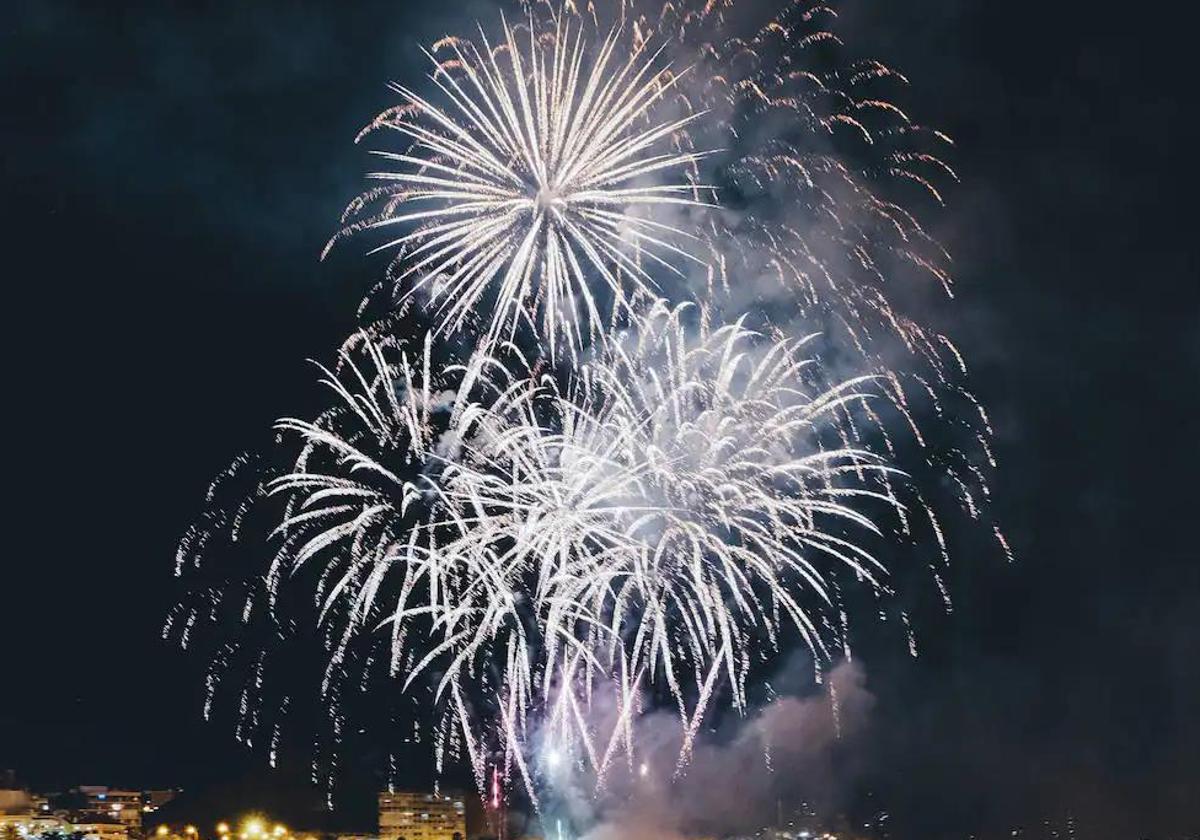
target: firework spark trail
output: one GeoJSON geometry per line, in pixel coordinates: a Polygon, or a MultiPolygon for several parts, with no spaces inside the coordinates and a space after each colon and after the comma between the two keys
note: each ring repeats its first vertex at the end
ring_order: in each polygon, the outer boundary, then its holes
{"type": "Polygon", "coordinates": [[[478,346],[486,353],[529,324],[554,355],[561,343],[574,353],[616,318],[628,316],[639,299],[658,297],[658,283],[647,266],[680,274],[678,260],[698,260],[677,243],[697,238],[678,226],[661,223],[637,211],[664,205],[699,206],[695,185],[678,174],[701,159],[704,153],[676,151],[669,141],[701,114],[646,119],[675,84],[669,66],[660,66],[657,53],[635,48],[623,62],[613,56],[626,44],[616,31],[607,34],[593,56],[581,32],[561,22],[542,30],[530,25],[527,41],[505,22],[501,46],[494,49],[481,30],[482,47],[451,37],[438,44],[454,58],[438,63],[430,78],[445,102],[438,104],[399,84],[392,87],[407,103],[380,115],[371,127],[392,129],[411,142],[405,152],[374,152],[397,168],[369,175],[393,185],[361,195],[348,209],[348,229],[403,227],[404,232],[376,250],[399,248],[397,279],[408,295],[425,289],[440,320],[439,331],[462,332],[485,300],[490,308],[478,346]],[[594,287],[597,278],[611,299],[609,305],[594,287]]]}

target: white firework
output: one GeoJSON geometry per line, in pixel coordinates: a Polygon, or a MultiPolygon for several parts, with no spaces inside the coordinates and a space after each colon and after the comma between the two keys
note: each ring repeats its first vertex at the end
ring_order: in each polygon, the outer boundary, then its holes
{"type": "Polygon", "coordinates": [[[444,474],[445,497],[457,521],[470,523],[459,544],[491,563],[522,568],[536,583],[528,594],[543,626],[542,700],[550,705],[540,721],[559,751],[573,749],[602,776],[614,756],[633,752],[631,724],[642,690],[665,682],[688,725],[687,751],[719,679],[729,686],[734,706],[744,708],[751,651],[765,642],[777,646],[791,629],[818,657],[828,657],[819,611],[831,603],[829,578],[844,568],[877,587],[883,566],[854,537],[881,533],[872,515],[900,505],[891,483],[899,473],[866,447],[848,444],[852,411],[868,396],[869,378],[858,378],[828,388],[816,387],[806,341],[763,337],[734,324],[685,338],[684,309],[660,308],[646,317],[628,346],[613,342],[564,391],[541,383],[543,411],[533,390],[517,390],[520,399],[488,409],[483,433],[467,444],[470,455],[444,474]],[[620,705],[619,725],[598,742],[578,707],[590,701],[596,683],[615,686],[620,705]]]}
{"type": "Polygon", "coordinates": [[[437,103],[402,85],[393,86],[406,103],[379,116],[371,127],[393,129],[410,143],[403,152],[375,151],[396,168],[369,175],[390,185],[361,195],[347,211],[348,230],[400,227],[403,232],[376,250],[399,248],[397,280],[406,295],[424,289],[437,313],[440,331],[462,331],[485,309],[479,345],[486,352],[527,324],[554,354],[561,343],[574,352],[631,309],[640,298],[660,296],[650,267],[680,273],[678,262],[691,256],[680,244],[697,237],[651,216],[660,205],[700,205],[700,188],[686,176],[701,154],[678,148],[679,133],[700,114],[660,116],[677,78],[655,53],[639,47],[618,58],[629,45],[615,30],[593,46],[563,21],[541,29],[530,20],[527,38],[504,22],[502,43],[494,48],[481,30],[481,45],[451,37],[433,46],[454,56],[436,64],[430,78],[443,100],[437,103]]]}
{"type": "Polygon", "coordinates": [[[279,426],[303,439],[294,468],[271,486],[288,500],[279,551],[266,579],[273,590],[308,562],[328,566],[316,597],[321,613],[345,621],[332,665],[355,635],[390,626],[392,667],[406,687],[436,669],[435,696],[458,729],[480,780],[487,746],[468,702],[483,695],[499,712],[494,736],[518,766],[532,795],[536,785],[524,761],[535,730],[603,776],[614,757],[634,752],[630,728],[645,689],[666,684],[689,728],[681,763],[719,681],[729,687],[734,705],[744,708],[752,649],[795,636],[821,657],[828,656],[821,615],[830,603],[829,580],[844,568],[875,585],[883,568],[855,537],[880,533],[873,516],[899,503],[889,484],[896,471],[867,448],[843,443],[854,406],[867,398],[868,379],[855,379],[829,388],[817,387],[805,342],[759,336],[736,324],[685,337],[685,309],[654,309],[625,344],[614,339],[567,382],[517,366],[512,374],[491,358],[461,370],[455,397],[438,397],[425,365],[404,355],[390,364],[376,345],[366,341],[366,366],[347,358],[341,376],[326,377],[341,403],[336,423],[284,420],[279,426]],[[618,698],[617,725],[600,733],[586,709],[598,692],[618,698]]]}

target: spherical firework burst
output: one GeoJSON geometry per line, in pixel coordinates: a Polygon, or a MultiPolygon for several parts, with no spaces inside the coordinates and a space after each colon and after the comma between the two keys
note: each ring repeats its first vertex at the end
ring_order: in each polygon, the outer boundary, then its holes
{"type": "Polygon", "coordinates": [[[395,168],[370,174],[389,184],[360,196],[347,211],[348,230],[383,228],[402,232],[380,248],[398,248],[396,278],[408,294],[423,289],[440,316],[439,330],[461,331],[486,307],[479,343],[485,352],[529,323],[553,353],[561,342],[575,351],[616,317],[626,316],[638,299],[658,296],[658,284],[648,265],[678,273],[675,263],[689,254],[677,243],[697,238],[677,226],[650,219],[644,211],[658,206],[699,204],[695,187],[679,174],[703,155],[678,149],[671,141],[698,115],[654,116],[674,84],[655,53],[639,48],[617,57],[628,45],[615,31],[590,46],[579,31],[561,22],[540,28],[531,23],[525,37],[504,23],[502,41],[495,49],[481,32],[481,45],[450,37],[433,48],[453,57],[437,62],[432,78],[441,102],[430,101],[402,84],[393,86],[406,103],[379,116],[370,128],[389,128],[409,142],[402,152],[375,152],[395,168]]]}
{"type": "Polygon", "coordinates": [[[849,445],[851,416],[870,388],[864,377],[824,388],[803,340],[757,336],[738,324],[712,329],[701,319],[689,338],[684,309],[652,311],[626,341],[610,342],[567,386],[551,388],[539,422],[536,398],[523,400],[520,419],[481,437],[469,462],[503,467],[500,475],[461,466],[447,472],[448,498],[462,521],[475,514],[469,545],[537,571],[536,602],[553,605],[543,612],[549,668],[543,673],[547,696],[557,697],[544,721],[554,738],[579,748],[587,762],[602,774],[615,753],[634,749],[628,728],[643,689],[664,682],[689,725],[688,747],[719,678],[728,686],[735,705],[742,708],[752,647],[777,643],[792,630],[818,657],[827,655],[819,611],[831,602],[828,580],[841,568],[873,584],[883,568],[856,538],[881,533],[872,517],[899,505],[890,483],[897,471],[864,445],[849,445]],[[617,685],[623,709],[606,743],[596,743],[576,706],[589,701],[594,682],[617,685]]]}
{"type": "Polygon", "coordinates": [[[527,15],[544,29],[569,21],[588,30],[618,32],[631,51],[662,43],[670,64],[663,77],[672,84],[659,106],[703,117],[679,126],[679,148],[712,152],[688,163],[688,182],[709,185],[707,193],[726,211],[696,214],[686,230],[701,238],[705,269],[695,272],[689,289],[712,303],[726,297],[732,310],[768,309],[776,321],[793,316],[843,333],[847,344],[876,361],[894,340],[941,372],[960,363],[952,346],[914,313],[913,303],[925,303],[927,286],[950,292],[949,256],[923,227],[909,205],[943,201],[943,191],[957,176],[944,159],[950,138],[913,120],[897,102],[909,80],[881,62],[850,57],[835,29],[836,9],[820,0],[789,0],[763,22],[736,0],[657,4],[625,0],[585,6],[526,0],[527,15]],[[672,67],[688,67],[685,78],[672,75],[672,67]]]}

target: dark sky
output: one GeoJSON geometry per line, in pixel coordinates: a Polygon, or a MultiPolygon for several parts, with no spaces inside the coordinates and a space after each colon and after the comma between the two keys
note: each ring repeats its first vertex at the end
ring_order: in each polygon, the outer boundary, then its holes
{"type": "MultiPolygon", "coordinates": [[[[353,300],[381,267],[348,248],[323,265],[316,258],[344,203],[359,190],[365,157],[350,142],[359,127],[389,101],[383,84],[420,68],[418,45],[490,12],[489,3],[305,3],[113,4],[41,1],[7,5],[1,50],[4,200],[8,460],[0,600],[0,762],[39,784],[106,783],[285,788],[293,782],[240,752],[229,733],[199,723],[199,674],[159,639],[174,546],[213,473],[312,390],[305,356],[324,357],[353,324],[353,300]]],[[[975,388],[996,419],[1000,509],[1021,562],[959,556],[954,588],[957,610],[924,630],[921,659],[867,664],[877,702],[868,772],[902,825],[930,836],[990,835],[1045,816],[1075,815],[1093,838],[1167,837],[1200,831],[1200,570],[1194,537],[1200,368],[1200,294],[1195,243],[1194,142],[1186,138],[1194,50],[1167,12],[1122,4],[844,1],[842,31],[858,52],[893,63],[912,79],[919,114],[958,140],[953,160],[963,179],[935,228],[956,255],[959,296],[951,332],[973,363],[975,388]]]]}

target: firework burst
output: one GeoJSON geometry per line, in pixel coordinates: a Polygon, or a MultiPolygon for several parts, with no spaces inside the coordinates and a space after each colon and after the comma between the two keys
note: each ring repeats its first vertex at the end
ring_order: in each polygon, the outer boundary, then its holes
{"type": "Polygon", "coordinates": [[[789,317],[840,331],[847,345],[875,362],[896,343],[942,373],[962,363],[952,345],[912,313],[913,302],[925,303],[928,287],[951,293],[950,256],[919,222],[912,206],[942,205],[945,188],[958,178],[944,158],[952,143],[945,134],[916,122],[900,101],[909,83],[904,75],[880,62],[849,57],[836,28],[836,9],[820,0],[792,0],[758,26],[736,0],[654,6],[625,0],[584,6],[532,1],[525,3],[529,17],[546,28],[568,21],[585,29],[619,32],[631,51],[662,43],[670,63],[663,71],[665,104],[680,113],[704,117],[681,125],[675,141],[680,149],[712,151],[687,164],[688,183],[711,185],[717,203],[736,212],[697,213],[686,230],[700,238],[705,267],[693,275],[689,290],[712,304],[723,298],[731,310],[766,309],[776,321],[789,317]],[[676,65],[689,68],[685,79],[672,74],[676,65]]]}
{"type": "Polygon", "coordinates": [[[682,762],[718,683],[728,686],[735,706],[744,709],[752,651],[796,638],[826,660],[832,580],[844,571],[879,588],[885,570],[861,541],[883,533],[876,518],[901,505],[892,484],[901,475],[865,444],[849,444],[855,407],[867,400],[872,382],[861,378],[825,387],[805,341],[758,335],[738,324],[712,329],[703,317],[685,321],[690,309],[658,306],[630,334],[611,340],[576,373],[557,378],[513,354],[508,362],[474,355],[470,365],[431,375],[428,340],[418,355],[366,340],[323,378],[337,399],[316,421],[285,419],[277,427],[298,445],[292,465],[264,486],[284,506],[259,595],[269,613],[285,587],[301,587],[330,639],[325,691],[345,673],[348,653],[359,637],[388,627],[388,669],[405,687],[429,685],[443,714],[442,736],[462,746],[481,784],[487,756],[500,748],[537,794],[525,757],[535,737],[592,768],[601,779],[614,757],[633,755],[632,722],[649,688],[665,683],[688,727],[682,762]],[[598,732],[589,706],[597,696],[618,698],[616,725],[598,732]],[[495,728],[481,735],[475,708],[496,710],[495,728]]]}
{"type": "Polygon", "coordinates": [[[614,30],[591,48],[577,29],[560,22],[539,29],[530,22],[526,38],[505,22],[502,42],[494,48],[481,32],[481,45],[451,37],[434,46],[434,52],[449,53],[430,77],[442,100],[434,102],[401,85],[392,86],[405,103],[380,115],[369,129],[392,129],[409,143],[403,152],[374,152],[394,168],[370,174],[388,185],[359,196],[347,211],[348,230],[400,228],[402,233],[379,248],[398,249],[396,279],[406,295],[424,289],[440,320],[439,330],[455,332],[468,328],[484,304],[488,310],[477,342],[485,353],[526,325],[554,352],[562,344],[576,351],[615,319],[630,314],[637,300],[659,296],[653,268],[679,273],[678,260],[693,258],[679,243],[697,240],[678,226],[653,220],[645,211],[666,205],[700,205],[697,187],[678,174],[704,155],[679,149],[671,143],[698,114],[669,118],[657,114],[677,80],[649,49],[633,49],[623,61],[614,55],[628,45],[614,30]]]}
{"type": "Polygon", "coordinates": [[[683,761],[718,681],[727,686],[734,705],[742,709],[753,650],[776,647],[792,633],[823,661],[828,655],[821,612],[832,603],[830,581],[841,569],[877,587],[885,571],[859,539],[882,533],[874,517],[900,506],[892,482],[901,475],[864,444],[850,445],[853,408],[869,399],[870,379],[861,378],[825,387],[805,341],[757,335],[738,324],[712,329],[701,317],[690,338],[683,309],[658,308],[641,321],[635,335],[609,345],[565,388],[548,392],[551,432],[528,412],[503,432],[485,434],[473,462],[504,466],[501,476],[460,469],[447,481],[464,520],[471,510],[492,540],[471,534],[466,542],[536,572],[535,603],[546,604],[544,696],[557,698],[539,719],[557,754],[575,752],[602,777],[615,754],[632,756],[631,722],[646,688],[665,683],[687,725],[683,761]],[[596,682],[615,687],[620,707],[617,724],[602,742],[583,724],[596,682]]]}

